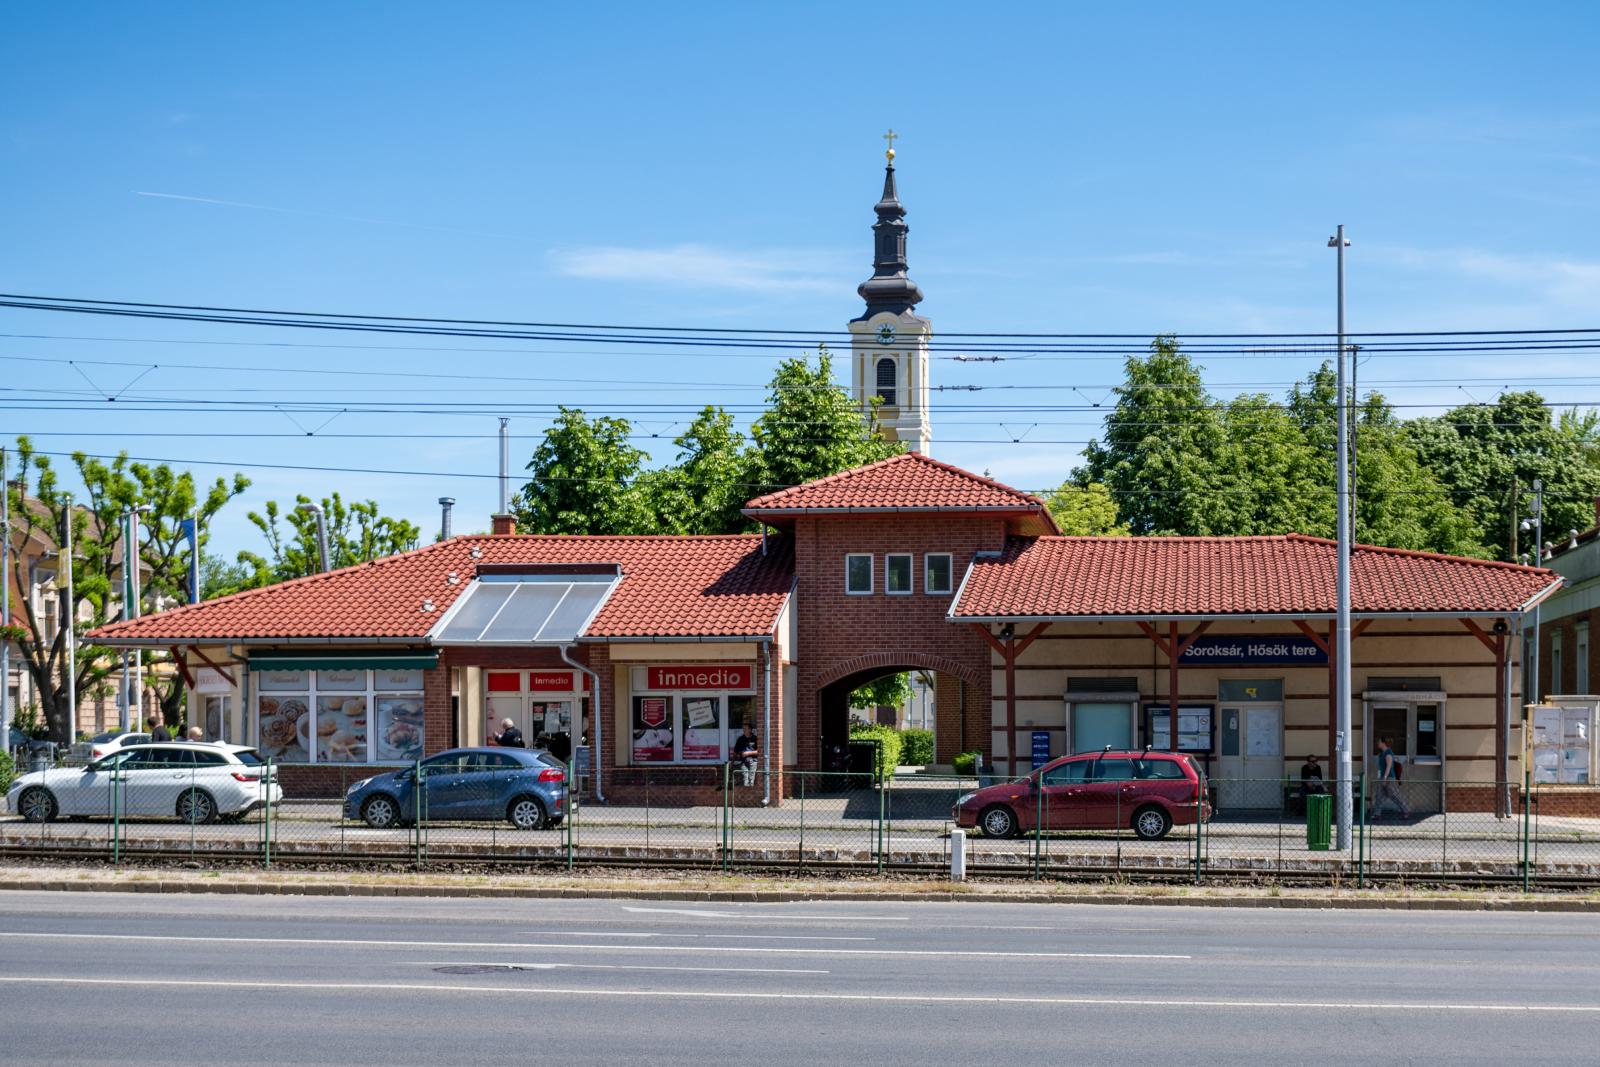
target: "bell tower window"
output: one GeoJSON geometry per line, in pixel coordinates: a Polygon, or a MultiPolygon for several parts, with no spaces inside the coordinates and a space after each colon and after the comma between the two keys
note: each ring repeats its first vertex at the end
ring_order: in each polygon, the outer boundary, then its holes
{"type": "Polygon", "coordinates": [[[897,400],[896,363],[892,358],[884,357],[877,361],[875,370],[876,376],[876,392],[878,397],[885,406],[896,406],[897,400]]]}

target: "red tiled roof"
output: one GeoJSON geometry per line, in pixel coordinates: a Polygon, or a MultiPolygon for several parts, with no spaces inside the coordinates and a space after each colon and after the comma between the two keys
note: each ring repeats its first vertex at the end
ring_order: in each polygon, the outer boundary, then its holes
{"type": "Polygon", "coordinates": [[[918,453],[909,452],[759,497],[746,503],[744,513],[752,516],[823,512],[888,511],[948,511],[977,510],[1038,515],[1051,533],[1055,528],[1041,499],[918,453]]]}
{"type": "Polygon", "coordinates": [[[602,537],[526,535],[522,536],[464,536],[380,560],[101,627],[89,635],[92,640],[113,644],[124,638],[170,641],[294,638],[423,638],[471,581],[479,564],[616,563],[622,567],[623,579],[585,633],[586,637],[761,636],[771,633],[793,582],[791,543],[785,538],[772,539],[770,553],[763,557],[759,535],[602,537]],[[432,600],[433,611],[424,611],[424,599],[432,600]]]}
{"type": "MultiPolygon", "coordinates": [[[[1010,538],[1002,554],[975,558],[950,616],[954,618],[1285,614],[1330,615],[1336,611],[1337,543],[1325,539],[1292,534],[1262,537],[1010,538]]],[[[1560,578],[1551,570],[1359,544],[1351,553],[1352,610],[1359,613],[1459,612],[1488,614],[1518,610],[1560,578]]]]}

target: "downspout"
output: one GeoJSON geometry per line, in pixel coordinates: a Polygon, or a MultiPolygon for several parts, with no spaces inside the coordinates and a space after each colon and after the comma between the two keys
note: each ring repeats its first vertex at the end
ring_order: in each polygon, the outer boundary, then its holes
{"type": "Polygon", "coordinates": [[[771,702],[771,675],[772,643],[769,637],[763,641],[764,685],[763,703],[764,707],[764,722],[762,739],[765,785],[762,806],[768,806],[771,798],[771,753],[772,731],[771,702]]]}
{"type": "MultiPolygon", "coordinates": [[[[605,802],[602,786],[602,749],[603,737],[602,726],[601,689],[599,677],[594,671],[572,659],[569,654],[570,646],[558,646],[559,655],[564,662],[586,675],[593,681],[594,697],[591,710],[592,714],[594,733],[591,764],[594,776],[594,791],[596,800],[601,803],[605,802]]],[[[578,707],[581,714],[581,699],[578,707]]]]}

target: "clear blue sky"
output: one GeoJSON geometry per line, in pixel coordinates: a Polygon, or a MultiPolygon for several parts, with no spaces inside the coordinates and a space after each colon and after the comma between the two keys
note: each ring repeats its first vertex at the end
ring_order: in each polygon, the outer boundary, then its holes
{"type": "MultiPolygon", "coordinates": [[[[1332,327],[1332,226],[1350,227],[1352,329],[1600,327],[1600,87],[1593,56],[1600,16],[1593,4],[1162,5],[154,4],[86,4],[14,7],[0,42],[0,195],[6,211],[0,291],[285,309],[590,322],[836,330],[858,311],[886,126],[900,131],[899,186],[909,212],[911,265],[936,329],[1101,332],[1326,330],[1332,327]]],[[[687,357],[640,350],[437,352],[172,343],[293,341],[424,346],[425,340],[273,333],[0,311],[0,336],[0,355],[267,368],[150,372],[126,396],[272,398],[359,396],[393,398],[568,402],[598,414],[645,400],[753,405],[771,369],[770,355],[687,357]],[[594,380],[509,385],[297,376],[290,369],[438,370],[594,380]]],[[[95,414],[0,414],[4,436],[31,431],[40,447],[238,461],[256,485],[216,532],[218,550],[258,547],[242,516],[249,505],[339,489],[436,528],[436,496],[458,497],[457,529],[486,526],[493,481],[258,470],[253,462],[493,473],[493,440],[208,439],[133,434],[296,431],[286,415],[119,414],[111,404],[95,414]]],[[[1075,463],[1078,445],[1008,442],[1088,439],[1096,421],[1083,415],[999,417],[938,412],[934,454],[1036,490],[1059,482],[1075,463]]],[[[1537,376],[1585,375],[1588,360],[1519,363],[1387,359],[1361,369],[1400,403],[1458,403],[1537,376]]],[[[935,366],[936,383],[1079,385],[1097,399],[1120,375],[1116,361],[935,366]]],[[[6,389],[118,391],[138,368],[66,364],[0,359],[6,389]]],[[[326,432],[493,434],[492,416],[343,415],[326,432]]],[[[1220,393],[1254,383],[1278,392],[1316,361],[1282,356],[1211,362],[1207,376],[1220,393]]],[[[1551,397],[1600,400],[1599,382],[1542,385],[1551,397]]],[[[642,433],[679,433],[687,413],[637,420],[642,433]]],[[[543,422],[517,418],[519,467],[543,422]]]]}

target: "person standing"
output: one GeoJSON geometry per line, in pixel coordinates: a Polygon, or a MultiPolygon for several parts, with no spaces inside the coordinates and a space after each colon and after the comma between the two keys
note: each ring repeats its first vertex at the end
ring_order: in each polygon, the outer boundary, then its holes
{"type": "Polygon", "coordinates": [[[1410,818],[1410,812],[1399,787],[1398,758],[1392,749],[1389,738],[1380,738],[1377,745],[1376,762],[1377,781],[1374,786],[1370,817],[1377,818],[1382,815],[1389,801],[1393,801],[1402,818],[1410,818]]]}
{"type": "Polygon", "coordinates": [[[733,756],[735,765],[739,771],[742,784],[747,787],[755,785],[756,763],[759,756],[759,742],[750,722],[745,722],[741,736],[736,739],[733,746],[733,756]]]}
{"type": "Polygon", "coordinates": [[[163,714],[157,711],[151,718],[150,742],[154,743],[169,742],[173,739],[171,733],[164,724],[163,714]]]}
{"type": "Polygon", "coordinates": [[[493,743],[501,747],[509,747],[522,748],[526,747],[521,731],[517,727],[511,718],[505,718],[501,725],[501,732],[493,737],[493,743]]]}

